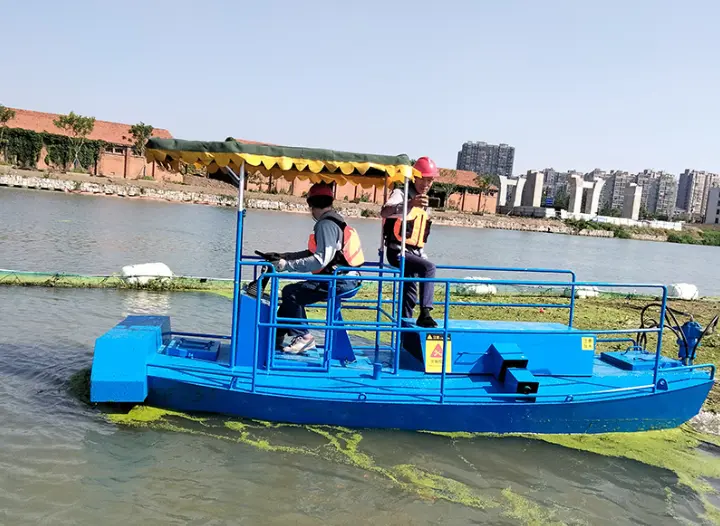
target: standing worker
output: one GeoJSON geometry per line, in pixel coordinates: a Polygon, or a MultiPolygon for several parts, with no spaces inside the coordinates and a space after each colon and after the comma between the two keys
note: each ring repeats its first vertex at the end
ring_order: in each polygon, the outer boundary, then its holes
{"type": "MultiPolygon", "coordinates": [[[[431,223],[427,210],[428,202],[428,192],[439,172],[434,161],[427,157],[420,157],[413,166],[421,173],[421,178],[416,178],[414,182],[408,185],[408,210],[405,243],[406,247],[404,277],[435,278],[436,267],[427,257],[423,248],[429,235],[431,223]]],[[[384,223],[383,230],[388,262],[399,269],[402,239],[402,221],[404,194],[402,189],[396,188],[380,211],[384,223]]],[[[434,290],[434,282],[420,282],[420,312],[416,324],[421,327],[438,327],[430,312],[433,308],[434,290]]],[[[402,318],[411,318],[418,299],[418,282],[405,282],[403,287],[402,310],[402,318]]]]}

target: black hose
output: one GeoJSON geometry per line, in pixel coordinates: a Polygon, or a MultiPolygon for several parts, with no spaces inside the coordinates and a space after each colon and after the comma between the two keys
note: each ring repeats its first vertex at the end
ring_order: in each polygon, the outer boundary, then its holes
{"type": "MultiPolygon", "coordinates": [[[[670,329],[678,338],[682,340],[689,355],[690,353],[690,347],[686,337],[682,330],[678,331],[674,327],[681,327],[675,315],[676,314],[688,317],[692,317],[690,314],[670,307],[665,305],[665,319],[662,327],[670,329]],[[674,321],[674,326],[672,324],[674,321]]],[[[654,302],[646,305],[641,311],[641,324],[640,329],[661,327],[659,320],[649,320],[649,324],[646,326],[645,314],[648,309],[653,306],[663,308],[661,303],[654,302]]],[[[643,332],[637,334],[636,340],[641,348],[645,348],[647,341],[647,333],[643,332]]]]}
{"type": "MultiPolygon", "coordinates": [[[[672,308],[666,305],[665,319],[663,325],[663,329],[667,328],[671,330],[679,340],[683,341],[687,354],[687,358],[694,360],[699,346],[704,337],[713,332],[720,319],[720,315],[716,315],[704,329],[691,349],[685,333],[680,329],[681,325],[677,319],[676,314],[690,318],[694,318],[691,314],[672,308]]],[[[654,306],[662,308],[662,304],[653,302],[643,307],[640,314],[641,320],[640,329],[651,328],[655,328],[660,326],[659,321],[652,319],[646,322],[645,317],[645,313],[649,308],[654,306]]],[[[637,333],[636,339],[638,346],[644,349],[647,342],[647,332],[637,333]]]]}
{"type": "Polygon", "coordinates": [[[703,338],[707,335],[713,332],[714,329],[717,325],[719,318],[720,320],[720,315],[716,315],[712,320],[705,328],[702,332],[692,350],[691,360],[692,359],[694,360],[696,353],[698,347],[703,338]]]}

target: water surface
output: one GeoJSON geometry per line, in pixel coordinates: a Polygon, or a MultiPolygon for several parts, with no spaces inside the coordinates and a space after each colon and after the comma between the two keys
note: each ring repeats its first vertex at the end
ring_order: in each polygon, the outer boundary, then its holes
{"type": "Polygon", "coordinates": [[[695,522],[703,506],[692,492],[677,486],[675,474],[628,460],[603,457],[525,439],[454,439],[426,434],[389,431],[362,431],[358,451],[372,459],[373,465],[395,474],[399,466],[410,466],[411,483],[401,488],[380,472],[352,465],[351,458],[334,452],[326,438],[301,428],[283,428],[262,432],[267,441],[313,451],[318,454],[267,451],[236,440],[239,434],[223,430],[222,418],[212,419],[213,437],[196,434],[208,430],[200,424],[187,423],[185,432],[126,427],[109,423],[100,410],[88,407],[69,392],[68,380],[73,372],[90,366],[93,340],[129,313],[171,314],[176,327],[187,330],[229,331],[228,300],[210,294],[0,287],[0,422],[0,524],[277,524],[356,524],[367,523],[407,525],[454,524],[528,524],[518,517],[551,517],[569,524],[618,525],[645,524],[681,524],[680,517],[695,522]],[[469,493],[490,500],[494,507],[482,510],[446,499],[465,501],[469,493]],[[432,498],[420,497],[432,473],[446,486],[432,498]]]}
{"type": "MultiPolygon", "coordinates": [[[[0,268],[23,270],[81,273],[114,273],[125,265],[158,261],[166,263],[176,274],[231,278],[233,273],[236,213],[233,209],[175,203],[0,188],[0,268]]],[[[715,263],[720,250],[716,247],[499,230],[435,226],[427,250],[437,264],[516,267],[567,268],[575,270],[579,280],[633,283],[695,283],[702,296],[720,296],[720,290],[715,263]]],[[[245,253],[250,254],[255,250],[284,251],[304,249],[313,224],[310,215],[248,210],[245,237],[245,253]]],[[[367,259],[376,258],[380,235],[380,221],[367,219],[353,219],[353,225],[359,230],[367,259]]]]}
{"type": "MultiPolygon", "coordinates": [[[[356,451],[344,431],[289,427],[253,430],[271,447],[263,447],[226,426],[227,421],[217,416],[205,424],[177,421],[180,430],[129,427],[109,422],[104,410],[88,406],[69,390],[72,374],[91,366],[93,341],[129,313],[169,314],[178,330],[229,333],[230,318],[229,300],[211,294],[134,291],[0,287],[0,474],[0,524],[98,524],[327,525],[375,523],[392,525],[469,524],[545,524],[555,520],[570,524],[614,525],[698,523],[703,507],[697,496],[677,483],[675,474],[628,460],[604,457],[525,439],[454,439],[429,434],[388,431],[361,431],[356,451]],[[280,452],[272,445],[289,446],[280,452]]],[[[229,209],[28,191],[0,189],[0,268],[95,273],[115,273],[125,264],[163,261],[179,274],[231,277],[235,212],[229,209]]],[[[442,263],[574,267],[581,279],[688,281],[698,284],[704,294],[720,294],[712,267],[712,248],[531,233],[436,227],[429,250],[434,259],[442,263]]],[[[308,215],[248,211],[247,248],[286,250],[303,246],[312,223],[308,215]]],[[[356,220],[369,255],[378,236],[379,222],[356,220]]]]}

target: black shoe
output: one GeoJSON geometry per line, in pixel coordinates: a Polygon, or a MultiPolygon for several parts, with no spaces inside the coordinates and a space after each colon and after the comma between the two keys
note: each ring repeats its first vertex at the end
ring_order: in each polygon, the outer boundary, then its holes
{"type": "Polygon", "coordinates": [[[437,322],[434,320],[430,314],[430,309],[426,308],[421,308],[421,312],[415,324],[419,327],[428,328],[434,328],[438,326],[437,322]]]}

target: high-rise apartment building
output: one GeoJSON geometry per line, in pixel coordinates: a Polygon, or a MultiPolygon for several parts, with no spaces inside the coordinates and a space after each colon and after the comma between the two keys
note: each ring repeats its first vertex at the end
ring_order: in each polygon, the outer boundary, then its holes
{"type": "Polygon", "coordinates": [[[606,182],[601,191],[600,198],[600,209],[607,207],[613,209],[622,210],[624,201],[626,187],[628,183],[635,182],[634,178],[627,171],[613,170],[605,177],[606,182]]]}
{"type": "Polygon", "coordinates": [[[645,209],[648,213],[654,214],[665,215],[671,217],[674,211],[678,185],[674,176],[664,171],[646,170],[637,174],[635,182],[642,187],[641,207],[645,209]]]}
{"type": "Polygon", "coordinates": [[[498,145],[492,145],[485,142],[466,142],[458,153],[456,169],[461,170],[467,170],[472,171],[480,175],[506,176],[508,177],[512,176],[515,150],[514,147],[502,143],[498,145]]]}
{"type": "Polygon", "coordinates": [[[649,210],[658,215],[663,215],[670,219],[672,218],[674,214],[678,184],[677,180],[674,175],[665,172],[661,172],[658,178],[656,204],[654,210],[649,210]]]}
{"type": "Polygon", "coordinates": [[[718,225],[720,222],[720,187],[713,187],[708,193],[708,199],[706,204],[705,223],[718,225]]]}
{"type": "Polygon", "coordinates": [[[706,211],[706,205],[710,189],[716,187],[720,187],[720,175],[708,172],[686,169],[684,173],[680,175],[679,183],[676,202],[676,207],[685,211],[691,216],[704,216],[706,211]]]}

